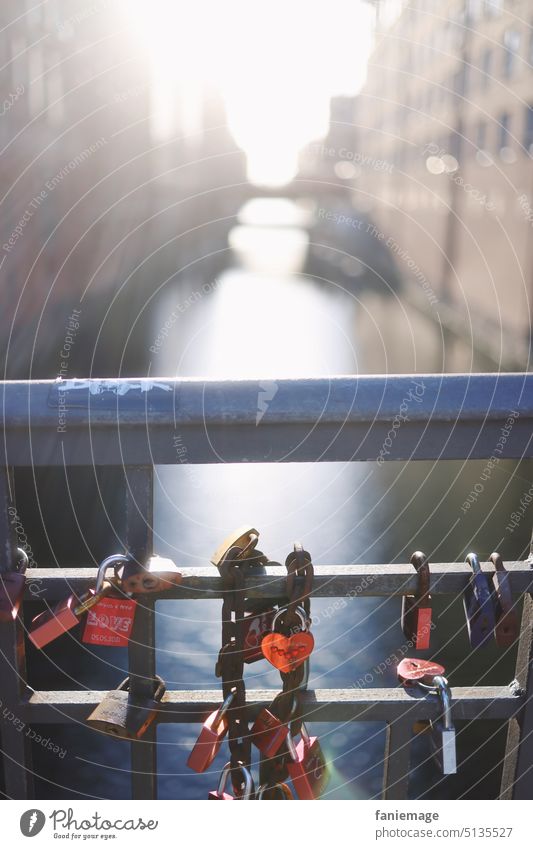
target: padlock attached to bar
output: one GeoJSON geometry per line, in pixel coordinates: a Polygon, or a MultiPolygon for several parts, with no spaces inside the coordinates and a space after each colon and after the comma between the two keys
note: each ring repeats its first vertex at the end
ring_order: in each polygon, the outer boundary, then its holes
{"type": "Polygon", "coordinates": [[[267,708],[261,709],[250,731],[251,740],[265,758],[269,759],[275,757],[288,736],[290,723],[295,713],[298,703],[297,697],[293,696],[290,714],[283,710],[283,704],[288,694],[280,693],[267,708]],[[285,717],[285,721],[281,720],[280,715],[285,717]]]}
{"type": "MultiPolygon", "coordinates": [[[[234,550],[234,557],[239,560],[244,560],[252,554],[259,540],[259,531],[246,525],[243,525],[228,536],[219,546],[211,558],[211,563],[219,569],[223,564],[231,551],[234,550]]],[[[265,556],[264,561],[268,560],[265,556]]]]}
{"type": "Polygon", "coordinates": [[[301,739],[296,745],[290,733],[286,742],[290,757],[287,765],[289,774],[299,800],[311,800],[318,799],[324,791],[329,779],[328,768],[317,737],[310,737],[304,724],[302,722],[301,731],[301,739]]]}
{"type": "Polygon", "coordinates": [[[135,562],[130,561],[125,565],[121,578],[121,588],[123,592],[130,594],[139,594],[164,592],[181,583],[182,575],[174,562],[170,559],[155,555],[150,557],[145,566],[141,567],[135,562]]]}
{"type": "Polygon", "coordinates": [[[403,658],[397,668],[397,673],[399,681],[407,688],[417,685],[428,687],[432,687],[435,676],[444,675],[445,668],[437,662],[414,658],[403,658]]]}
{"type": "Polygon", "coordinates": [[[231,762],[228,762],[224,767],[220,777],[218,787],[216,791],[210,791],[208,795],[208,800],[251,800],[254,793],[254,788],[252,776],[250,772],[242,763],[232,769],[231,762]],[[242,778],[241,788],[241,792],[235,796],[227,793],[225,789],[228,779],[236,771],[242,778]]]}
{"type": "Polygon", "coordinates": [[[314,637],[308,630],[308,623],[304,609],[297,606],[292,613],[288,607],[279,609],[274,617],[271,632],[263,637],[261,645],[264,657],[276,668],[281,672],[286,673],[295,669],[305,662],[312,653],[314,646],[314,637]],[[276,629],[280,618],[282,622],[282,629],[284,633],[276,629]]]}
{"type": "Polygon", "coordinates": [[[438,767],[444,775],[457,773],[456,738],[456,734],[452,719],[452,695],[447,679],[439,675],[434,678],[433,685],[437,692],[442,710],[441,717],[435,722],[431,721],[431,745],[433,757],[438,767]]]}
{"type": "Polygon", "coordinates": [[[519,622],[517,613],[513,603],[512,591],[510,574],[506,569],[499,553],[493,552],[490,558],[495,567],[495,572],[492,579],[494,589],[493,596],[496,617],[495,630],[496,645],[503,648],[511,646],[517,639],[519,635],[519,622]]]}
{"type": "Polygon", "coordinates": [[[95,588],[84,594],[79,598],[74,593],[50,610],[44,611],[33,620],[28,637],[37,648],[42,648],[46,645],[73,628],[80,622],[83,616],[103,598],[114,592],[119,584],[116,574],[120,565],[124,563],[126,559],[125,555],[116,554],[106,558],[99,567],[95,588]],[[115,570],[115,579],[109,581],[105,578],[107,570],[112,566],[115,570]]]}
{"type": "Polygon", "coordinates": [[[130,679],[126,678],[116,690],[110,691],[90,715],[86,721],[89,726],[103,733],[123,739],[136,740],[141,738],[156,718],[166,687],[164,682],[158,675],[153,679],[151,695],[141,696],[130,692],[130,679]]]}
{"type": "Polygon", "coordinates": [[[495,616],[493,598],[487,575],[482,572],[477,554],[471,553],[467,555],[466,561],[472,569],[472,574],[464,592],[463,601],[469,637],[472,648],[485,646],[494,638],[495,616]]]}
{"type": "Polygon", "coordinates": [[[402,601],[401,624],[404,635],[412,643],[414,648],[418,650],[424,650],[429,649],[432,620],[432,614],[430,590],[430,569],[428,560],[422,552],[418,551],[412,555],[411,564],[415,567],[418,577],[418,587],[415,595],[403,596],[402,601]]]}
{"type": "Polygon", "coordinates": [[[5,572],[0,573],[0,622],[13,622],[17,617],[21,602],[23,597],[25,586],[25,574],[28,564],[28,557],[25,551],[21,548],[17,548],[16,552],[17,556],[18,570],[5,572]]]}
{"type": "Polygon", "coordinates": [[[251,739],[265,758],[273,758],[286,740],[289,733],[289,728],[287,724],[282,722],[269,708],[263,708],[259,713],[251,729],[250,734],[251,739]]]}
{"type": "Polygon", "coordinates": [[[199,736],[187,760],[187,766],[196,772],[202,773],[211,765],[219,751],[228,730],[227,710],[229,709],[234,698],[233,690],[224,701],[221,707],[210,714],[204,723],[199,736]]]}

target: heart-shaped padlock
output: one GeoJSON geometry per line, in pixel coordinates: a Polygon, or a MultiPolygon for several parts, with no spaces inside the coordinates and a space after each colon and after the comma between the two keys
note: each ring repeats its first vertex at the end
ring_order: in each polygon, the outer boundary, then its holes
{"type": "Polygon", "coordinates": [[[423,684],[430,685],[434,677],[439,675],[443,675],[445,671],[444,667],[437,662],[414,658],[403,658],[397,668],[398,679],[406,686],[418,684],[423,684]]]}
{"type": "Polygon", "coordinates": [[[293,670],[300,666],[312,653],[314,646],[314,639],[312,635],[307,629],[307,623],[305,612],[297,606],[295,611],[300,621],[300,630],[288,636],[276,631],[277,620],[283,615],[287,613],[288,608],[283,608],[278,611],[272,622],[272,631],[262,638],[261,647],[264,657],[278,670],[285,673],[293,670]]]}

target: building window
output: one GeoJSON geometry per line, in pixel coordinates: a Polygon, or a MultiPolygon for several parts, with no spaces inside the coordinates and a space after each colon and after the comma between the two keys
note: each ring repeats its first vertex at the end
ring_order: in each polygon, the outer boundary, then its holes
{"type": "Polygon", "coordinates": [[[517,57],[520,47],[520,33],[516,30],[508,29],[504,32],[503,41],[504,52],[503,65],[503,74],[504,78],[509,79],[513,74],[515,70],[517,57]]]}
{"type": "Polygon", "coordinates": [[[525,130],[524,137],[524,146],[527,152],[531,155],[533,155],[533,105],[529,104],[526,108],[525,130]]]}
{"type": "Polygon", "coordinates": [[[500,117],[498,130],[499,146],[500,151],[505,148],[510,147],[510,115],[507,113],[503,113],[500,117]]]}
{"type": "Polygon", "coordinates": [[[483,89],[487,89],[489,85],[491,75],[492,61],[492,52],[490,49],[486,49],[483,53],[481,59],[481,86],[483,89]]]}
{"type": "Polygon", "coordinates": [[[479,122],[476,129],[476,145],[479,150],[485,150],[486,146],[486,132],[487,128],[485,122],[479,122]]]}
{"type": "Polygon", "coordinates": [[[484,0],[484,13],[486,17],[497,17],[501,15],[503,10],[504,0],[484,0]]]}

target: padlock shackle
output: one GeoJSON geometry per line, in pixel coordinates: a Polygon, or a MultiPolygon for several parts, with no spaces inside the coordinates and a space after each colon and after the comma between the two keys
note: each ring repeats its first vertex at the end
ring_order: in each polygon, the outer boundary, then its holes
{"type": "Polygon", "coordinates": [[[304,550],[303,545],[299,542],[294,542],[293,551],[289,553],[286,559],[285,564],[287,571],[287,593],[290,603],[289,605],[293,610],[296,605],[304,605],[306,612],[306,616],[309,605],[309,597],[312,590],[314,571],[311,556],[308,551],[304,550]],[[304,577],[304,585],[302,593],[298,594],[295,587],[295,577],[304,577]]]}
{"type": "Polygon", "coordinates": [[[308,630],[307,618],[304,610],[301,606],[296,606],[293,611],[290,611],[290,606],[284,606],[279,609],[275,615],[272,621],[271,631],[274,633],[277,621],[282,615],[289,612],[293,612],[297,615],[300,620],[302,626],[301,629],[303,632],[308,630]]]}
{"type": "Polygon", "coordinates": [[[417,602],[422,602],[429,596],[430,588],[430,567],[428,559],[424,553],[420,551],[413,552],[411,559],[411,563],[417,572],[418,578],[418,584],[415,596],[417,602]]]}
{"type": "Polygon", "coordinates": [[[442,716],[444,728],[446,730],[453,730],[452,709],[452,694],[447,680],[443,675],[438,675],[433,679],[433,683],[442,706],[442,716]]]}
{"type": "MultiPolygon", "coordinates": [[[[160,701],[166,691],[166,685],[163,679],[159,675],[155,675],[152,680],[153,688],[153,697],[155,701],[160,701]]],[[[128,675],[118,686],[115,690],[130,692],[130,678],[128,675]]]]}
{"type": "Polygon", "coordinates": [[[129,557],[125,554],[113,554],[104,559],[100,564],[98,568],[95,589],[95,593],[101,592],[104,583],[107,570],[113,566],[115,573],[115,577],[118,578],[118,568],[119,564],[123,565],[129,562],[129,557]]]}
{"type": "Polygon", "coordinates": [[[466,561],[471,568],[474,573],[482,573],[482,571],[478,555],[474,552],[470,552],[466,557],[466,561]]]}
{"type": "Polygon", "coordinates": [[[250,800],[253,792],[253,780],[250,772],[243,763],[239,762],[236,766],[232,766],[231,760],[224,765],[220,778],[217,790],[218,796],[222,796],[229,776],[234,771],[239,771],[244,779],[244,790],[242,796],[238,797],[239,800],[250,800]]]}
{"type": "Polygon", "coordinates": [[[497,572],[501,572],[506,573],[506,571],[503,560],[501,556],[498,552],[493,552],[490,556],[490,560],[493,564],[497,572]]]}
{"type": "Polygon", "coordinates": [[[16,572],[24,574],[29,564],[29,558],[27,552],[19,546],[16,550],[17,556],[17,567],[16,572]]]}
{"type": "Polygon", "coordinates": [[[218,710],[212,724],[212,727],[215,732],[218,732],[218,728],[222,722],[224,717],[226,713],[230,707],[235,697],[235,690],[232,690],[228,695],[221,706],[218,710]]]}
{"type": "MultiPolygon", "coordinates": [[[[288,751],[291,758],[294,762],[298,762],[298,758],[296,748],[293,737],[289,727],[289,732],[285,740],[288,751]]],[[[308,732],[304,722],[302,722],[300,729],[300,734],[304,742],[305,749],[310,746],[310,736],[308,732]]]]}

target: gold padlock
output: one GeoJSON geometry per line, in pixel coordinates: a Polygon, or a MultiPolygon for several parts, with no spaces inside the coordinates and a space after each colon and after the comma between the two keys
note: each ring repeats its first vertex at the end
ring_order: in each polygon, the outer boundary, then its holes
{"type": "Polygon", "coordinates": [[[95,708],[86,721],[88,725],[98,731],[124,739],[135,740],[141,738],[156,717],[159,705],[166,689],[165,683],[159,676],[155,676],[153,683],[153,695],[146,698],[135,697],[130,691],[130,679],[126,678],[116,690],[110,691],[99,705],[95,708]]]}
{"type": "Polygon", "coordinates": [[[223,563],[231,549],[236,548],[240,550],[235,559],[242,560],[249,556],[256,547],[259,537],[259,533],[255,528],[247,526],[241,526],[226,538],[216,550],[211,559],[211,563],[218,567],[223,563]]]}

